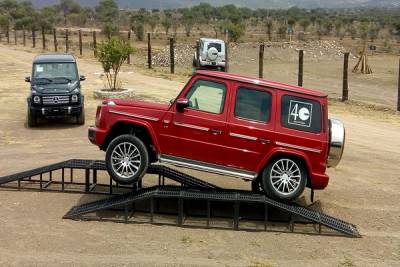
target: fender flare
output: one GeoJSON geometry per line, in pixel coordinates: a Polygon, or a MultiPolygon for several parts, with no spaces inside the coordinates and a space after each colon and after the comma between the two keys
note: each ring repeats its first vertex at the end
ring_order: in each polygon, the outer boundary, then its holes
{"type": "Polygon", "coordinates": [[[257,171],[260,176],[264,170],[264,169],[271,159],[278,155],[283,155],[294,156],[300,158],[305,162],[307,170],[309,177],[311,174],[311,164],[309,159],[306,153],[296,150],[278,147],[273,149],[265,156],[261,162],[257,167],[257,171]]]}
{"type": "Polygon", "coordinates": [[[110,133],[108,133],[106,138],[110,135],[114,126],[119,123],[123,123],[133,125],[137,125],[144,128],[148,131],[149,135],[157,153],[161,152],[160,151],[160,147],[154,130],[151,124],[147,122],[142,120],[138,120],[131,118],[120,118],[122,119],[115,120],[113,124],[109,126],[108,131],[110,133]]]}

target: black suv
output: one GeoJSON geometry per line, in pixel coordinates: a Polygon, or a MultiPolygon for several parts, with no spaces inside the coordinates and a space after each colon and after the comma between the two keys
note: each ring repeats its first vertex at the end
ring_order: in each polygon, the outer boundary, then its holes
{"type": "Polygon", "coordinates": [[[73,55],[67,54],[42,54],[35,57],[32,69],[32,77],[26,77],[25,81],[31,83],[31,91],[30,95],[27,99],[28,106],[27,121],[29,127],[37,126],[38,117],[47,118],[71,117],[75,118],[77,124],[82,125],[85,123],[84,105],[84,97],[81,93],[81,89],[80,82],[85,80],[85,76],[79,76],[77,68],[76,60],[73,55]]]}

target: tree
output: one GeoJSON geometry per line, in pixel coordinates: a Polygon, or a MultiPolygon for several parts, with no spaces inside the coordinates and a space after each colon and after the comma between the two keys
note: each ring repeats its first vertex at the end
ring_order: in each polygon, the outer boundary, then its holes
{"type": "Polygon", "coordinates": [[[161,23],[165,31],[165,32],[167,36],[169,32],[169,28],[170,29],[172,25],[172,21],[171,17],[167,14],[165,14],[165,16],[162,21],[161,23]]]}
{"type": "Polygon", "coordinates": [[[224,24],[224,28],[228,30],[229,34],[229,37],[231,41],[236,42],[243,36],[245,30],[243,25],[239,24],[235,24],[231,22],[228,22],[224,24]]]}
{"type": "Polygon", "coordinates": [[[139,41],[143,41],[144,37],[144,25],[146,20],[147,15],[148,15],[146,10],[141,10],[137,12],[133,14],[132,13],[130,20],[131,28],[134,32],[136,36],[139,41]]]}
{"type": "Polygon", "coordinates": [[[58,10],[62,13],[64,20],[64,25],[67,25],[68,17],[71,13],[75,13],[76,14],[80,13],[81,9],[79,3],[74,0],[60,0],[60,4],[57,7],[58,10]]]}
{"type": "Polygon", "coordinates": [[[153,12],[151,16],[148,17],[147,22],[149,24],[151,31],[151,33],[153,36],[155,29],[159,23],[160,21],[160,16],[159,18],[158,14],[153,12]]]}
{"type": "Polygon", "coordinates": [[[273,20],[271,18],[267,18],[265,22],[265,23],[267,30],[268,40],[271,41],[272,39],[272,32],[274,24],[273,25],[273,20]]]}
{"type": "Polygon", "coordinates": [[[281,40],[286,39],[286,37],[287,27],[283,25],[278,28],[278,33],[281,40]]]}
{"type": "Polygon", "coordinates": [[[107,84],[110,90],[116,90],[121,88],[117,88],[117,77],[119,73],[120,69],[122,65],[128,58],[130,54],[134,53],[134,49],[131,45],[120,38],[114,37],[105,42],[103,42],[97,46],[95,55],[97,59],[102,65],[107,80],[107,84]]]}
{"type": "Polygon", "coordinates": [[[117,3],[113,0],[102,0],[96,8],[96,16],[101,23],[102,21],[103,27],[103,31],[108,38],[111,38],[111,34],[112,35],[118,31],[119,10],[118,7],[117,3]]]}
{"type": "Polygon", "coordinates": [[[182,17],[182,24],[184,25],[186,36],[189,37],[192,29],[195,23],[195,18],[191,12],[189,11],[188,11],[184,13],[182,17]]]}
{"type": "Polygon", "coordinates": [[[306,32],[308,27],[309,27],[311,23],[309,19],[302,19],[299,23],[301,27],[302,27],[304,32],[306,32]]]}

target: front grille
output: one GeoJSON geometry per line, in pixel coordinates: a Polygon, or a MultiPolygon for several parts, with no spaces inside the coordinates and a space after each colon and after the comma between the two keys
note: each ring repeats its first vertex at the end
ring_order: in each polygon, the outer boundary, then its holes
{"type": "Polygon", "coordinates": [[[69,96],[44,96],[42,99],[42,103],[45,105],[55,105],[68,104],[69,102],[69,96]]]}

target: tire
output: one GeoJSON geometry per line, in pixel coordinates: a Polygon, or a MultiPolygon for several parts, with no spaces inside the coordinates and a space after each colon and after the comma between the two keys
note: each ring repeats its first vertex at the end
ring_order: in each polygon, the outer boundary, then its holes
{"type": "Polygon", "coordinates": [[[76,118],[76,124],[80,125],[84,125],[85,123],[85,114],[84,107],[82,107],[82,112],[81,110],[80,116],[79,114],[76,118]]]}
{"type": "Polygon", "coordinates": [[[106,167],[109,174],[113,180],[121,184],[132,184],[138,182],[146,173],[149,163],[149,157],[147,149],[144,143],[138,138],[132,135],[122,135],[115,138],[109,145],[106,152],[106,167]],[[123,157],[127,154],[130,154],[130,157],[123,157]]]}
{"type": "Polygon", "coordinates": [[[264,170],[262,178],[262,185],[267,196],[271,197],[271,198],[280,200],[289,201],[294,200],[301,195],[305,188],[308,177],[306,168],[302,162],[296,159],[288,157],[281,157],[271,161],[264,170]]]}
{"type": "Polygon", "coordinates": [[[32,113],[29,107],[28,106],[27,119],[27,123],[28,127],[34,127],[38,125],[37,117],[32,113]]]}

